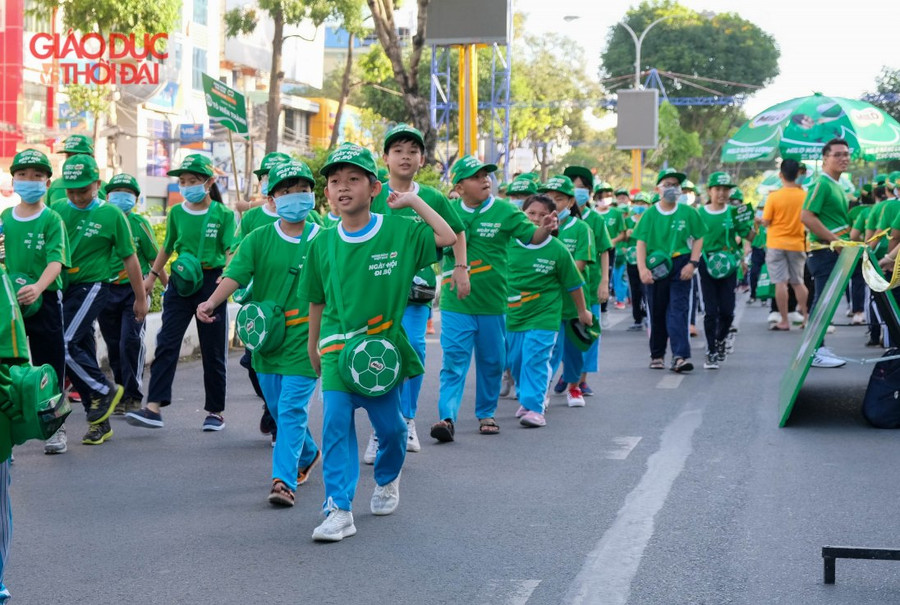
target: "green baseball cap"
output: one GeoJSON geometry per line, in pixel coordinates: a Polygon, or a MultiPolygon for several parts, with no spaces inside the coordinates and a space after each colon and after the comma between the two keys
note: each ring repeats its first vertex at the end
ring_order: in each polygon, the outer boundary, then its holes
{"type": "Polygon", "coordinates": [[[732,188],[736,186],[733,182],[730,175],[725,172],[713,172],[709,177],[707,183],[707,188],[719,186],[732,188]]]}
{"type": "Polygon", "coordinates": [[[252,171],[260,180],[275,166],[282,163],[291,161],[293,159],[288,154],[280,152],[273,152],[265,155],[260,165],[259,169],[252,171]]]}
{"type": "Polygon", "coordinates": [[[450,172],[451,182],[454,186],[462,180],[473,176],[483,169],[490,173],[497,171],[498,167],[493,164],[485,164],[476,158],[470,155],[466,155],[456,161],[453,165],[450,172]]]}
{"type": "Polygon", "coordinates": [[[531,180],[523,178],[517,178],[508,185],[506,191],[507,195],[533,195],[539,192],[536,185],[531,180]]]}
{"type": "Polygon", "coordinates": [[[692,191],[696,192],[696,186],[691,180],[687,179],[685,179],[682,184],[682,190],[685,190],[692,191]]]}
{"type": "Polygon", "coordinates": [[[305,180],[309,183],[311,187],[315,187],[315,179],[308,165],[301,161],[297,160],[292,160],[288,162],[283,162],[274,166],[268,173],[268,191],[270,194],[275,191],[278,185],[284,181],[297,178],[305,180]]]}
{"type": "Polygon", "coordinates": [[[641,191],[633,196],[633,202],[640,202],[649,204],[653,202],[650,195],[642,191],[641,191]]]}
{"type": "Polygon", "coordinates": [[[900,185],[900,171],[894,171],[888,174],[888,180],[895,185],[900,185]]]}
{"type": "Polygon", "coordinates": [[[376,177],[377,178],[378,170],[375,158],[369,150],[356,144],[350,143],[344,143],[330,153],[325,163],[320,170],[320,174],[327,177],[332,172],[334,168],[341,164],[346,164],[355,166],[376,177]]]}
{"type": "Polygon", "coordinates": [[[569,340],[580,352],[586,352],[599,337],[601,329],[598,323],[598,318],[594,316],[592,326],[586,326],[580,322],[578,318],[573,318],[565,322],[565,332],[569,340]]]}
{"type": "Polygon", "coordinates": [[[740,188],[735,187],[731,193],[729,197],[730,200],[734,200],[743,201],[744,197],[743,193],[740,188]]]}
{"type": "Polygon", "coordinates": [[[391,145],[394,141],[400,138],[410,138],[416,141],[424,152],[425,146],[424,136],[421,131],[410,125],[403,123],[399,123],[387,131],[384,141],[383,148],[384,153],[388,152],[391,145]]]}
{"type": "Polygon", "coordinates": [[[76,134],[66,138],[63,143],[63,149],[59,152],[67,154],[84,154],[94,156],[94,147],[91,139],[84,135],[76,134]]]}
{"type": "Polygon", "coordinates": [[[383,183],[388,183],[390,176],[389,170],[385,167],[379,167],[376,175],[378,180],[383,183]]]}
{"type": "Polygon", "coordinates": [[[190,154],[184,158],[179,168],[168,171],[166,175],[177,177],[184,173],[193,173],[208,177],[214,177],[214,170],[212,160],[207,156],[199,154],[190,154]]]}
{"type": "Polygon", "coordinates": [[[660,198],[659,194],[657,193],[653,193],[650,197],[650,204],[654,204],[658,202],[659,202],[660,198]]]}
{"type": "Polygon", "coordinates": [[[888,175],[884,174],[879,174],[875,176],[874,182],[879,185],[881,185],[887,181],[888,179],[888,175]]]}
{"type": "Polygon", "coordinates": [[[536,185],[537,187],[540,183],[540,178],[538,174],[534,172],[526,172],[528,173],[523,173],[515,177],[515,180],[522,179],[527,179],[536,185]]]}
{"type": "Polygon", "coordinates": [[[630,191],[626,188],[619,188],[614,191],[614,195],[616,196],[623,195],[627,196],[631,199],[630,191]]]}
{"type": "Polygon", "coordinates": [[[68,157],[63,165],[63,187],[66,189],[79,189],[87,186],[99,180],[99,172],[97,164],[95,160],[92,156],[85,154],[76,154],[68,157]]]}
{"type": "Polygon", "coordinates": [[[110,191],[114,189],[121,188],[131,189],[138,196],[141,192],[139,186],[136,180],[131,174],[121,173],[112,177],[105,187],[105,191],[110,191]]]}
{"type": "Polygon", "coordinates": [[[614,189],[610,183],[601,180],[595,184],[593,189],[593,193],[596,193],[604,191],[609,191],[613,193],[614,189]]]}
{"type": "Polygon", "coordinates": [[[48,177],[52,176],[52,168],[47,156],[38,150],[31,149],[27,149],[18,153],[14,156],[12,164],[10,168],[10,174],[14,174],[15,171],[27,168],[31,168],[38,169],[46,173],[48,177]]]}
{"type": "Polygon", "coordinates": [[[557,175],[552,177],[537,189],[541,193],[553,191],[561,193],[570,197],[574,197],[575,193],[572,181],[568,176],[562,175],[557,175]]]}
{"type": "Polygon", "coordinates": [[[574,181],[574,177],[580,177],[586,184],[588,189],[592,189],[594,182],[594,175],[587,167],[571,165],[565,168],[563,172],[563,175],[568,177],[574,181]]]}
{"type": "Polygon", "coordinates": [[[679,184],[682,184],[686,179],[686,175],[680,172],[673,168],[667,168],[662,170],[658,173],[658,177],[656,182],[657,186],[664,178],[669,177],[674,177],[678,179],[679,184]]]}

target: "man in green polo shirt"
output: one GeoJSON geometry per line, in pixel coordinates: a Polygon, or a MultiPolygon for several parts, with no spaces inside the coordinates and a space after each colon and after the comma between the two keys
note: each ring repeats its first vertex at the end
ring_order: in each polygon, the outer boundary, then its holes
{"type": "MultiPolygon", "coordinates": [[[[807,267],[813,279],[814,289],[809,302],[810,317],[838,259],[839,253],[828,248],[831,242],[839,240],[848,240],[851,228],[849,214],[849,203],[845,192],[838,182],[841,175],[849,167],[851,151],[846,140],[835,138],[825,144],[822,151],[823,157],[822,171],[817,180],[808,191],[801,213],[801,220],[809,232],[810,251],[807,258],[807,267]]],[[[845,364],[833,356],[827,348],[819,346],[815,357],[813,367],[837,367],[845,364]]],[[[861,271],[861,262],[857,269],[861,271]]]]}

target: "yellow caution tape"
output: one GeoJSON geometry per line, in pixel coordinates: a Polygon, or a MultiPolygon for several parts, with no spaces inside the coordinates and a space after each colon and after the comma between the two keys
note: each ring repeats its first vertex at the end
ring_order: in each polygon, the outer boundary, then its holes
{"type": "Polygon", "coordinates": [[[845,247],[866,247],[862,257],[862,272],[864,279],[871,290],[881,292],[900,286],[900,253],[895,257],[891,281],[887,281],[877,265],[877,260],[873,263],[874,251],[868,246],[891,233],[889,228],[877,233],[864,242],[845,240],[836,240],[826,244],[815,242],[810,242],[809,247],[810,251],[829,249],[836,252],[845,247]]]}

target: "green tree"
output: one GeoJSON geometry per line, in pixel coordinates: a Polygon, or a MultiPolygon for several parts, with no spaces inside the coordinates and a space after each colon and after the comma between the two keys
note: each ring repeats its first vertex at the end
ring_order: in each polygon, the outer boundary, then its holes
{"type": "Polygon", "coordinates": [[[647,155],[647,163],[656,166],[660,166],[667,161],[671,166],[680,167],[687,165],[689,160],[699,157],[703,154],[703,149],[700,143],[699,133],[686,131],[681,127],[677,109],[669,103],[663,102],[659,109],[659,135],[660,145],[647,155]]]}
{"type": "MultiPolygon", "coordinates": [[[[666,85],[668,97],[727,96],[747,94],[770,83],[778,74],[779,51],[772,36],[735,13],[700,14],[672,0],[660,0],[655,2],[645,1],[627,12],[623,20],[639,35],[654,20],[665,17],[645,38],[641,51],[641,70],[653,67],[677,74],[685,74],[686,78],[666,85]],[[699,83],[691,77],[710,78],[699,83]]],[[[721,146],[730,132],[745,121],[746,117],[739,106],[684,106],[678,108],[681,127],[686,131],[698,133],[703,149],[701,157],[689,161],[691,169],[703,172],[718,159],[721,146]]],[[[601,79],[633,75],[635,45],[625,29],[615,24],[608,32],[606,49],[602,54],[601,79]]],[[[617,86],[631,87],[634,82],[629,78],[617,81],[617,86]]]]}
{"type": "MultiPolygon", "coordinates": [[[[876,78],[875,95],[884,95],[893,93],[894,96],[900,93],[900,69],[895,69],[883,66],[881,72],[876,78]]],[[[900,121],[900,98],[882,96],[872,100],[872,104],[882,109],[896,119],[900,121]]]]}
{"type": "MultiPolygon", "coordinates": [[[[339,18],[346,15],[349,22],[354,22],[358,17],[359,3],[353,0],[258,0],[257,5],[273,20],[274,28],[272,44],[272,56],[270,68],[269,95],[267,106],[267,123],[265,152],[269,153],[277,150],[281,109],[281,87],[284,80],[284,73],[282,67],[284,28],[289,25],[299,25],[308,19],[317,27],[330,17],[339,18]]],[[[233,37],[248,34],[258,26],[259,14],[254,7],[245,6],[227,11],[224,17],[226,36],[233,37]]]]}
{"type": "Polygon", "coordinates": [[[616,136],[614,128],[609,130],[589,132],[585,140],[573,142],[573,147],[549,169],[554,174],[561,173],[566,166],[573,165],[583,166],[597,170],[596,178],[609,182],[615,187],[630,186],[631,174],[631,165],[630,152],[616,149],[616,136]]]}

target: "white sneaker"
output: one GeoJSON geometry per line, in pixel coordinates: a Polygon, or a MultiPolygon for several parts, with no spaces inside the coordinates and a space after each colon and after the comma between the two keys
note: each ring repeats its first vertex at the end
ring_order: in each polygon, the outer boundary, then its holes
{"type": "Polygon", "coordinates": [[[866,323],[864,314],[861,312],[853,314],[851,321],[851,325],[863,325],[866,323]]]}
{"type": "Polygon", "coordinates": [[[609,328],[610,324],[609,316],[608,312],[601,312],[600,316],[600,322],[601,328],[609,328]]]}
{"type": "Polygon", "coordinates": [[[829,355],[830,351],[824,347],[820,347],[816,352],[813,359],[812,367],[821,368],[835,368],[840,367],[846,364],[846,361],[829,355]]]}
{"type": "Polygon", "coordinates": [[[67,437],[65,427],[61,426],[45,443],[44,450],[45,454],[51,455],[54,454],[61,454],[67,452],[67,437]]]}
{"type": "Polygon", "coordinates": [[[800,312],[795,311],[788,314],[789,321],[793,324],[802,324],[804,321],[804,317],[800,312]]]}
{"type": "Polygon", "coordinates": [[[581,391],[578,387],[572,387],[568,388],[567,395],[567,403],[569,407],[585,407],[585,401],[583,395],[581,391]]]}
{"type": "Polygon", "coordinates": [[[395,511],[399,503],[399,487],[400,475],[389,483],[382,486],[376,485],[370,504],[370,508],[373,515],[389,515],[395,511]]]}
{"type": "Polygon", "coordinates": [[[376,458],[378,447],[378,440],[376,436],[373,431],[370,437],[366,450],[363,457],[363,462],[368,465],[373,465],[376,458]]]}
{"type": "Polygon", "coordinates": [[[836,330],[834,325],[829,324],[827,328],[826,329],[826,334],[831,334],[835,333],[836,330]]]}
{"type": "MultiPolygon", "coordinates": [[[[408,437],[406,451],[416,453],[421,451],[421,446],[417,434],[414,419],[406,419],[406,423],[408,431],[408,437]]],[[[374,456],[373,461],[374,463],[374,456]]]]}
{"type": "Polygon", "coordinates": [[[333,508],[328,513],[326,519],[313,531],[312,538],[317,541],[337,542],[342,540],[343,538],[355,535],[357,531],[353,521],[353,517],[350,511],[333,508]]]}
{"type": "Polygon", "coordinates": [[[512,383],[511,378],[507,372],[503,372],[501,383],[501,388],[498,396],[504,398],[509,396],[511,391],[512,383]]]}
{"type": "Polygon", "coordinates": [[[773,311],[768,314],[767,318],[767,322],[770,323],[777,323],[781,321],[781,315],[778,311],[773,311]]]}

